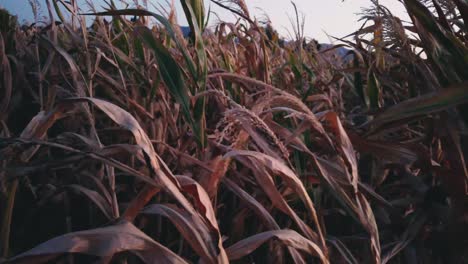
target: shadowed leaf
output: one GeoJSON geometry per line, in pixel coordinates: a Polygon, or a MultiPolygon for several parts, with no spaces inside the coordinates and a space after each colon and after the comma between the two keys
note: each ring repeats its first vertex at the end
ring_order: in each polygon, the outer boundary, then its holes
{"type": "Polygon", "coordinates": [[[377,127],[378,127],[391,122],[395,122],[401,120],[434,113],[454,107],[460,104],[468,103],[468,82],[464,82],[448,87],[445,89],[432,94],[422,96],[404,101],[387,109],[382,113],[376,116],[376,118],[369,123],[377,127]]]}
{"type": "Polygon", "coordinates": [[[67,234],[54,238],[39,245],[32,249],[14,257],[8,260],[7,263],[44,263],[49,261],[60,255],[67,253],[78,253],[102,257],[110,257],[118,253],[126,251],[150,251],[153,256],[153,260],[159,263],[187,263],[182,259],[168,249],[156,242],[134,226],[132,223],[124,222],[112,226],[77,232],[67,234]]]}
{"type": "Polygon", "coordinates": [[[230,260],[236,260],[241,258],[251,253],[260,246],[267,241],[271,239],[276,239],[286,245],[318,257],[322,263],[329,263],[319,246],[303,237],[296,232],[292,230],[275,230],[257,234],[238,242],[230,247],[226,249],[226,251],[230,260]]]}

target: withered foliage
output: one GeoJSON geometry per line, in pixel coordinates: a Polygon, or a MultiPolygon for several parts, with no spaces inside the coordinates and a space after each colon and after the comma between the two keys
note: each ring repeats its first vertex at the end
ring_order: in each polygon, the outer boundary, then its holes
{"type": "Polygon", "coordinates": [[[133,9],[118,10],[111,2],[104,13],[80,11],[74,1],[49,0],[47,7],[51,21],[20,27],[6,11],[0,11],[0,263],[408,263],[468,263],[468,175],[466,161],[468,150],[468,6],[464,0],[403,0],[412,21],[402,21],[377,1],[363,13],[363,27],[329,48],[318,48],[316,42],[304,39],[299,18],[295,41],[282,41],[270,24],[265,28],[251,16],[244,1],[212,1],[240,17],[236,23],[220,22],[214,30],[205,28],[208,15],[201,1],[180,0],[192,32],[186,39],[177,25],[173,8],[165,14],[146,11],[144,1],[133,9]],[[344,47],[350,50],[346,55],[335,51],[344,47]]]}

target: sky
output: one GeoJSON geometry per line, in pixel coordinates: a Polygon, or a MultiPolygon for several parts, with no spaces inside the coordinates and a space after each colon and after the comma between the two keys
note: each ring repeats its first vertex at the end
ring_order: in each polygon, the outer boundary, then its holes
{"type": "MultiPolygon", "coordinates": [[[[362,22],[358,22],[362,8],[371,6],[371,0],[294,0],[300,14],[305,16],[305,25],[304,32],[306,37],[314,38],[320,41],[330,43],[334,41],[328,36],[342,37],[357,30],[362,24],[362,22]]],[[[291,18],[295,19],[294,10],[290,0],[245,0],[251,14],[260,20],[264,20],[266,13],[273,25],[283,37],[287,38],[294,34],[292,29],[291,18]]],[[[28,20],[32,20],[32,12],[28,0],[0,0],[0,5],[19,17],[20,21],[28,20]]],[[[409,20],[402,4],[396,0],[380,0],[381,3],[388,7],[393,14],[405,20],[409,20]]],[[[210,5],[212,11],[216,13],[218,17],[225,21],[235,21],[233,15],[206,0],[205,3],[207,11],[210,5]]],[[[179,19],[181,25],[185,25],[184,13],[181,8],[178,0],[175,0],[179,19]]],[[[47,11],[45,0],[37,0],[42,7],[42,14],[46,15],[47,11]]],[[[168,2],[165,0],[148,0],[149,3],[164,4],[168,2]]],[[[103,0],[96,0],[94,2],[96,7],[100,7],[105,6],[103,0]]],[[[210,24],[214,24],[218,20],[216,15],[211,15],[211,19],[210,24]]],[[[87,11],[87,7],[83,5],[84,11],[87,11]]]]}

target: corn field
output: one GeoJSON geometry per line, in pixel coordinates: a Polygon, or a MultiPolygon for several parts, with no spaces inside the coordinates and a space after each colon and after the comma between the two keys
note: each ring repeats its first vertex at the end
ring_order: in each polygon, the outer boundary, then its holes
{"type": "Polygon", "coordinates": [[[316,42],[304,36],[303,25],[297,12],[295,39],[285,42],[270,25],[265,26],[252,16],[243,0],[212,0],[211,4],[228,10],[238,17],[235,23],[220,21],[214,28],[206,27],[210,14],[201,0],[180,0],[191,31],[189,36],[182,35],[173,6],[154,13],[145,9],[146,1],[133,3],[120,10],[111,0],[104,12],[96,12],[90,0],[88,7],[79,9],[74,1],[48,0],[46,8],[49,18],[47,22],[22,25],[4,9],[0,13],[0,263],[413,263],[468,263],[468,89],[468,3],[464,0],[402,0],[412,21],[403,21],[376,1],[361,14],[363,26],[324,50],[316,42]],[[345,56],[338,56],[335,51],[342,48],[349,50],[345,56]]]}

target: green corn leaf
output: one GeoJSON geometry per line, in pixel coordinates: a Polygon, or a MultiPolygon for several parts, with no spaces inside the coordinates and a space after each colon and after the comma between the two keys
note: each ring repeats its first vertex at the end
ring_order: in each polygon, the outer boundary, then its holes
{"type": "Polygon", "coordinates": [[[139,27],[135,29],[138,36],[143,40],[144,44],[151,48],[154,51],[162,79],[175,99],[181,106],[183,114],[189,123],[197,136],[199,133],[198,128],[195,123],[191,113],[190,103],[190,99],[188,94],[188,90],[185,84],[182,72],[176,61],[174,60],[169,51],[158,39],[154,37],[151,30],[145,27],[139,27]]]}
{"type": "MultiPolygon", "coordinates": [[[[206,82],[208,70],[208,64],[202,35],[204,24],[204,10],[203,1],[199,0],[193,0],[189,1],[185,0],[181,0],[182,5],[186,14],[187,19],[190,25],[197,55],[198,63],[198,74],[195,79],[199,91],[205,91],[206,87],[206,82]]],[[[205,131],[206,123],[205,125],[206,100],[204,96],[196,100],[194,111],[194,117],[199,131],[198,137],[200,140],[201,146],[203,149],[206,142],[205,131]]]]}
{"type": "Polygon", "coordinates": [[[62,22],[63,23],[67,22],[66,21],[62,12],[60,9],[59,4],[58,6],[58,1],[52,1],[52,2],[54,6],[55,11],[57,15],[62,22]]]}
{"type": "Polygon", "coordinates": [[[380,108],[381,107],[380,102],[380,84],[371,68],[368,73],[367,93],[369,102],[369,105],[370,109],[375,110],[380,108]]]}
{"type": "MultiPolygon", "coordinates": [[[[176,36],[171,24],[165,17],[149,11],[138,9],[113,10],[104,12],[84,14],[87,15],[94,15],[103,16],[110,15],[114,16],[121,15],[146,16],[151,16],[153,17],[164,26],[168,35],[175,43],[177,47],[184,57],[189,73],[196,83],[199,90],[204,91],[206,84],[206,78],[208,70],[206,54],[201,31],[198,23],[199,15],[199,6],[197,6],[197,11],[192,10],[192,4],[187,2],[185,6],[190,15],[186,18],[193,23],[191,29],[195,38],[195,45],[198,61],[196,65],[186,48],[179,40],[176,36]]],[[[203,97],[196,101],[193,118],[190,114],[192,126],[200,145],[203,146],[205,141],[204,130],[205,108],[205,98],[203,97]]],[[[203,5],[203,1],[199,2],[203,5]]]]}
{"type": "MultiPolygon", "coordinates": [[[[358,94],[364,104],[365,103],[368,107],[369,103],[368,98],[367,98],[363,82],[363,77],[361,71],[357,70],[354,72],[353,85],[354,83],[354,88],[357,94],[358,94]]],[[[361,63],[360,58],[362,58],[362,57],[357,51],[353,51],[353,64],[354,68],[359,69],[361,63]]]]}
{"type": "Polygon", "coordinates": [[[124,9],[120,10],[112,10],[103,12],[93,13],[86,13],[81,15],[111,16],[127,15],[132,16],[150,16],[154,17],[157,21],[163,25],[165,29],[165,31],[171,38],[175,43],[178,49],[182,54],[187,65],[189,72],[194,79],[197,79],[198,74],[197,72],[197,68],[185,46],[181,43],[179,41],[174,31],[170,22],[164,17],[158,14],[146,10],[138,9],[124,9]]]}
{"type": "Polygon", "coordinates": [[[180,0],[181,3],[192,33],[192,39],[195,43],[196,35],[197,31],[203,31],[205,24],[205,18],[204,1],[200,0],[180,0]]]}

